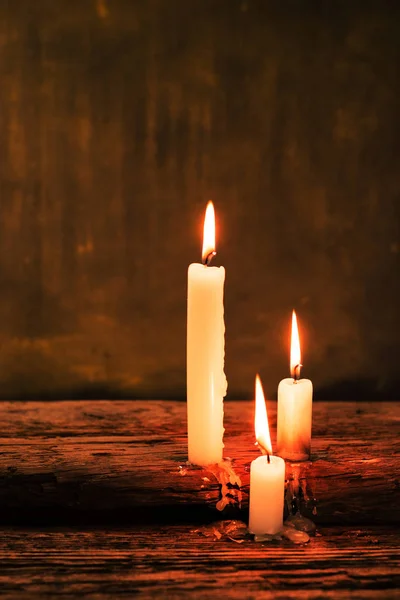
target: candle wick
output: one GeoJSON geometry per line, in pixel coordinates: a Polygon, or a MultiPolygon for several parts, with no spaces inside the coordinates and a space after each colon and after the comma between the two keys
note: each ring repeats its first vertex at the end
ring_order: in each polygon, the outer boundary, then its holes
{"type": "Polygon", "coordinates": [[[267,461],[269,465],[270,463],[270,455],[271,454],[267,453],[267,461]]]}
{"type": "Polygon", "coordinates": [[[295,365],[295,366],[293,369],[293,382],[296,383],[300,378],[300,372],[301,368],[303,365],[299,363],[300,364],[295,365]]]}
{"type": "Polygon", "coordinates": [[[211,251],[203,260],[203,265],[208,266],[209,266],[212,260],[216,254],[216,251],[211,251]]]}
{"type": "Polygon", "coordinates": [[[264,445],[257,440],[256,445],[258,445],[262,454],[267,456],[268,463],[270,463],[270,453],[264,445]]]}

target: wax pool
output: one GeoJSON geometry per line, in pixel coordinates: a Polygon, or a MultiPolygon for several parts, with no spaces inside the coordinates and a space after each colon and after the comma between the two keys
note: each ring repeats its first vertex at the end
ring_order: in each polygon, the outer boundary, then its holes
{"type": "Polygon", "coordinates": [[[227,390],[227,381],[224,373],[225,333],[223,297],[225,273],[224,267],[211,267],[200,264],[190,264],[188,272],[187,356],[187,407],[188,429],[188,458],[191,463],[202,466],[220,462],[223,455],[223,400],[227,390]]]}
{"type": "Polygon", "coordinates": [[[282,529],[283,523],[284,501],[285,469],[285,463],[283,459],[277,456],[270,456],[269,464],[267,456],[261,456],[251,462],[250,482],[249,523],[249,531],[255,535],[268,534],[274,535],[282,529]]]}
{"type": "Polygon", "coordinates": [[[312,382],[307,379],[301,379],[295,382],[293,378],[286,378],[280,382],[278,389],[277,445],[277,453],[284,458],[293,461],[304,461],[309,459],[311,447],[312,409],[312,399],[313,389],[312,382]]]}

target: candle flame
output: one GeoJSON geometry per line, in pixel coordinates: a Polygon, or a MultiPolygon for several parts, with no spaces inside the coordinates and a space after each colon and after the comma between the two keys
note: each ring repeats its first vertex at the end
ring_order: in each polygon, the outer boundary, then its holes
{"type": "Polygon", "coordinates": [[[213,202],[209,201],[207,205],[205,216],[204,225],[203,241],[202,258],[204,264],[207,264],[209,257],[215,254],[215,214],[213,202]]]}
{"type": "Polygon", "coordinates": [[[290,366],[291,376],[295,381],[300,377],[301,359],[301,354],[299,334],[296,314],[293,309],[292,316],[291,343],[290,356],[290,366]]]}
{"type": "Polygon", "coordinates": [[[269,429],[267,413],[263,389],[259,375],[257,373],[255,381],[255,431],[256,439],[263,453],[270,455],[272,455],[272,447],[269,429]]]}

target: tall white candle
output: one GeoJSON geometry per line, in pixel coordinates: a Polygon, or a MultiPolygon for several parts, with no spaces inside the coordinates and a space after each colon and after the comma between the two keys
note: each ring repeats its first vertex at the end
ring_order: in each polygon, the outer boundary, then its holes
{"type": "Polygon", "coordinates": [[[215,219],[213,203],[209,202],[207,207],[204,225],[203,250],[203,264],[190,264],[188,271],[187,353],[187,410],[188,432],[188,461],[197,465],[205,465],[221,462],[223,455],[223,400],[227,390],[227,383],[224,371],[225,339],[224,311],[223,298],[225,274],[225,267],[209,267],[209,263],[215,252],[215,219]]]}
{"type": "Polygon", "coordinates": [[[277,451],[280,457],[293,461],[304,461],[309,460],[311,448],[312,406],[313,387],[311,381],[307,379],[299,379],[301,366],[301,353],[296,314],[293,310],[292,317],[291,356],[290,364],[292,377],[281,381],[278,388],[278,411],[277,434],[277,451]]]}
{"type": "Polygon", "coordinates": [[[251,462],[250,479],[249,528],[252,533],[257,535],[266,534],[276,534],[282,529],[283,523],[284,499],[285,471],[285,463],[283,459],[277,456],[272,456],[272,449],[269,431],[265,401],[260,378],[256,375],[256,390],[255,395],[256,399],[255,420],[256,439],[261,449],[266,455],[259,457],[251,462]]]}

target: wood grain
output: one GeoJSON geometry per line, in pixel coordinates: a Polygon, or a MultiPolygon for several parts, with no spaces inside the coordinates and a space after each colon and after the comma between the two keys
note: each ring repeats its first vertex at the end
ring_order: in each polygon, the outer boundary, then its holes
{"type": "Polygon", "coordinates": [[[392,599],[398,598],[400,584],[399,549],[398,536],[391,528],[322,528],[320,537],[312,538],[307,546],[293,546],[288,543],[262,544],[246,541],[242,544],[205,537],[206,529],[187,525],[165,527],[145,526],[120,529],[88,529],[3,530],[0,547],[0,585],[2,598],[88,598],[104,600],[108,598],[181,598],[212,599],[218,596],[235,599],[319,599],[323,598],[392,599]]]}
{"type": "MultiPolygon", "coordinates": [[[[164,521],[215,519],[215,505],[219,495],[219,485],[209,472],[202,470],[190,470],[182,477],[179,467],[186,462],[186,407],[184,403],[151,401],[123,402],[94,402],[30,403],[1,403],[0,410],[2,433],[0,444],[0,518],[3,522],[38,519],[44,521],[54,519],[61,522],[66,518],[77,521],[115,519],[130,523],[146,519],[164,521]]],[[[313,518],[319,523],[400,523],[399,453],[400,449],[399,431],[400,413],[398,404],[340,403],[316,403],[314,407],[312,463],[307,466],[308,490],[317,498],[317,513],[313,518]]],[[[235,471],[241,476],[243,487],[242,513],[245,519],[248,495],[248,464],[259,454],[253,444],[253,402],[227,402],[225,406],[225,455],[232,458],[235,471]]],[[[274,407],[269,406],[269,413],[272,433],[277,428],[274,407]]]]}

